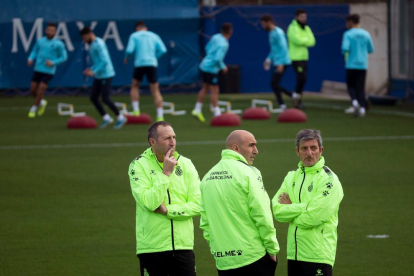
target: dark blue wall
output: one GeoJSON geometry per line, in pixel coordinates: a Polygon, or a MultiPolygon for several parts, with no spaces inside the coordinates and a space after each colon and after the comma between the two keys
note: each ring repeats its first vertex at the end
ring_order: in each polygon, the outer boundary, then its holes
{"type": "MultiPolygon", "coordinates": [[[[349,13],[349,5],[318,5],[308,6],[304,5],[298,6],[292,5],[288,6],[274,5],[272,6],[243,6],[203,8],[201,13],[205,34],[211,35],[219,31],[222,23],[229,22],[233,23],[234,33],[230,41],[230,48],[225,60],[226,64],[239,64],[241,68],[241,92],[264,92],[271,91],[270,84],[270,72],[263,71],[262,64],[269,52],[268,35],[260,26],[259,18],[265,13],[269,13],[275,18],[277,25],[286,32],[297,8],[305,8],[308,15],[308,23],[316,38],[316,46],[310,49],[310,53],[308,81],[304,90],[309,91],[320,91],[322,80],[345,81],[344,59],[340,49],[343,32],[345,31],[345,18],[349,13]]],[[[282,83],[288,88],[293,90],[295,86],[295,78],[293,69],[289,68],[282,83]]]]}

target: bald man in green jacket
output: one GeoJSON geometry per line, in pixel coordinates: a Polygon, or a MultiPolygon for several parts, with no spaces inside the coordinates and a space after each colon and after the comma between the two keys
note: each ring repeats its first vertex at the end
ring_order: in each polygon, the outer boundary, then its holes
{"type": "Polygon", "coordinates": [[[255,158],[258,153],[254,136],[249,131],[237,130],[230,134],[226,141],[226,149],[222,151],[222,158],[204,177],[200,185],[201,195],[201,203],[200,212],[201,216],[200,227],[210,247],[211,252],[214,256],[219,275],[228,276],[250,275],[263,276],[274,276],[277,264],[276,254],[280,251],[273,222],[269,197],[266,191],[260,171],[252,165],[255,158]]]}

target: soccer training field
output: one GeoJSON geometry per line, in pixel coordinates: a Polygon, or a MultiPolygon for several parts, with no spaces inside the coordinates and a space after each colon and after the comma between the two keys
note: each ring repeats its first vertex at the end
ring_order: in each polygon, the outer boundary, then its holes
{"type": "MultiPolygon", "coordinates": [[[[135,252],[135,207],[127,174],[129,163],[149,146],[146,142],[148,125],[126,125],[118,132],[111,127],[103,130],[67,130],[66,125],[68,118],[57,116],[56,108],[57,102],[69,102],[75,104],[75,112],[84,111],[101,122],[88,97],[48,97],[49,104],[44,117],[32,119],[26,118],[33,98],[0,98],[0,276],[55,275],[139,275],[139,264],[135,252]]],[[[259,153],[254,164],[262,173],[269,195],[272,199],[287,172],[297,167],[298,160],[294,151],[294,137],[301,128],[315,128],[321,130],[324,141],[326,164],[338,175],[346,195],[340,206],[338,231],[339,237],[334,275],[412,275],[414,232],[413,216],[414,172],[411,159],[414,155],[414,106],[375,107],[363,118],[355,118],[343,112],[349,102],[313,98],[308,101],[308,122],[303,124],[279,124],[275,113],[269,121],[242,121],[240,128],[252,132],[258,141],[259,153]],[[368,238],[367,235],[388,235],[388,238],[368,238]]],[[[190,115],[174,117],[166,114],[165,119],[172,124],[177,135],[177,150],[183,155],[192,159],[201,177],[219,160],[225,138],[235,128],[214,128],[193,119],[190,115]]],[[[198,226],[198,216],[195,222],[195,251],[198,276],[217,275],[213,258],[198,226]]],[[[276,275],[286,275],[286,239],[287,225],[276,222],[277,236],[281,247],[276,275]]],[[[175,102],[178,110],[184,109],[191,112],[196,98],[194,94],[165,96],[165,100],[175,102]]],[[[249,107],[251,98],[247,96],[230,96],[235,110],[249,107]]],[[[155,118],[155,109],[149,96],[141,98],[141,110],[155,118]]],[[[114,101],[130,103],[128,96],[113,96],[114,101]]],[[[209,121],[211,116],[206,103],[203,111],[209,121]]],[[[266,98],[274,100],[270,93],[266,98]]]]}

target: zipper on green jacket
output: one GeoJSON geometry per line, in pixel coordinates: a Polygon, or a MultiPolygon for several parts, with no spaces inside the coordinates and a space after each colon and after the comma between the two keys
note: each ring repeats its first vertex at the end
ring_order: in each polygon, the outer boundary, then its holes
{"type": "MultiPolygon", "coordinates": [[[[301,192],[305,179],[306,175],[304,167],[302,167],[302,171],[304,175],[303,180],[301,184],[300,190],[299,193],[299,203],[301,203],[301,192]]],[[[298,228],[296,225],[295,234],[295,260],[297,261],[297,232],[298,228]]]]}
{"type": "MultiPolygon", "coordinates": [[[[173,257],[174,255],[175,248],[174,235],[174,230],[173,221],[174,220],[170,219],[171,225],[171,233],[172,245],[173,257]]],[[[168,200],[169,205],[171,205],[171,199],[169,189],[167,189],[168,200]]],[[[156,157],[155,158],[155,159],[158,165],[161,169],[162,170],[163,170],[162,166],[159,163],[156,157]]],[[[177,159],[177,162],[181,156],[180,154],[177,159]]]]}

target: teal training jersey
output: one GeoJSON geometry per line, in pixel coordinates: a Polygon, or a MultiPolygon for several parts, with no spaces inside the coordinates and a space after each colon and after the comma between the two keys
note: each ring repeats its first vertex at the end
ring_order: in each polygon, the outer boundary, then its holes
{"type": "Polygon", "coordinates": [[[200,69],[204,72],[213,74],[217,74],[221,70],[223,70],[226,66],[224,62],[224,59],[229,47],[228,41],[223,35],[219,33],[212,36],[209,42],[205,47],[206,55],[202,61],[200,65],[200,69]]]}
{"type": "Polygon", "coordinates": [[[288,45],[285,33],[284,32],[281,28],[277,27],[276,27],[271,31],[269,32],[269,36],[270,52],[267,58],[271,60],[273,65],[275,66],[280,65],[290,65],[291,61],[289,56],[289,52],[288,45]]]}
{"type": "Polygon", "coordinates": [[[63,43],[63,42],[55,38],[49,39],[46,37],[41,37],[36,43],[28,59],[29,60],[35,60],[34,71],[42,73],[50,74],[54,75],[56,71],[56,66],[66,61],[67,59],[67,52],[63,43]],[[48,59],[52,62],[53,66],[50,67],[45,64],[48,59]]]}
{"type": "Polygon", "coordinates": [[[93,65],[91,69],[94,73],[96,79],[103,79],[110,78],[115,76],[115,72],[107,46],[105,42],[101,38],[97,37],[90,45],[89,51],[91,59],[92,59],[93,65]]]}
{"type": "Polygon", "coordinates": [[[126,50],[126,54],[125,58],[129,58],[130,56],[134,55],[134,66],[137,67],[151,66],[156,67],[158,66],[158,60],[161,56],[167,52],[167,50],[163,42],[160,37],[156,34],[150,31],[137,31],[130,35],[128,43],[126,50]]]}
{"type": "Polygon", "coordinates": [[[361,28],[352,28],[345,32],[343,36],[342,45],[342,53],[349,55],[346,61],[346,69],[355,69],[366,70],[368,67],[368,54],[374,51],[373,43],[370,34],[365,30],[361,28]]]}

